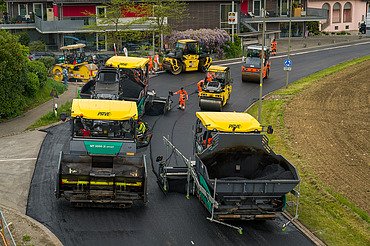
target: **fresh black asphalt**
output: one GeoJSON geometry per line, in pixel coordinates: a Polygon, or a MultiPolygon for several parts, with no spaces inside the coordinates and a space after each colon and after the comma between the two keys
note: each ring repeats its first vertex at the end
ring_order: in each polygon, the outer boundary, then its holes
{"type": "MultiPolygon", "coordinates": [[[[274,221],[251,221],[234,223],[244,229],[244,235],[239,235],[236,230],[217,224],[209,222],[206,218],[209,214],[199,201],[194,196],[187,200],[183,194],[174,194],[165,195],[161,192],[156,183],[155,175],[149,171],[149,202],[147,206],[139,205],[125,209],[75,208],[70,206],[68,202],[61,199],[57,200],[54,195],[55,179],[57,168],[58,155],[69,138],[69,124],[64,124],[48,129],[49,133],[46,137],[40,151],[30,190],[27,210],[27,214],[45,225],[61,240],[64,245],[301,245],[313,245],[310,241],[292,225],[288,226],[286,231],[282,231],[281,226],[287,221],[281,217],[274,221]]],[[[192,153],[192,126],[195,121],[195,113],[198,109],[197,95],[193,93],[190,97],[185,111],[181,111],[175,108],[165,116],[155,117],[145,117],[149,124],[154,125],[154,135],[151,146],[152,152],[146,151],[149,170],[151,170],[150,163],[150,154],[154,157],[165,154],[162,136],[168,136],[173,142],[185,155],[190,157],[192,153]]],[[[292,56],[293,70],[290,74],[290,81],[294,81],[312,73],[350,59],[370,54],[370,44],[361,45],[292,56]]],[[[231,100],[224,110],[229,111],[242,111],[257,99],[259,92],[259,84],[241,83],[240,64],[230,65],[234,82],[231,100]]],[[[150,87],[156,90],[159,95],[166,96],[169,90],[174,91],[183,86],[190,94],[196,90],[196,82],[204,76],[200,73],[189,73],[178,76],[163,74],[151,79],[150,87]]],[[[283,58],[272,59],[272,69],[269,78],[263,86],[264,94],[282,87],[285,82],[285,73],[283,69],[283,58]]],[[[175,104],[178,99],[174,97],[175,104]]]]}

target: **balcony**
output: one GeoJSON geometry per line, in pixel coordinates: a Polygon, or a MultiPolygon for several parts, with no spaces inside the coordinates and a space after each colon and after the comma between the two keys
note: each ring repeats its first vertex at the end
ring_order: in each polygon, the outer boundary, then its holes
{"type": "MultiPolygon", "coordinates": [[[[268,16],[266,16],[266,22],[269,23],[274,23],[289,22],[290,20],[293,22],[319,21],[326,21],[327,19],[327,13],[325,10],[321,9],[311,8],[307,8],[306,11],[300,11],[298,15],[298,13],[293,11],[293,15],[291,18],[288,16],[281,16],[277,15],[274,11],[266,11],[268,12],[268,16]]],[[[264,19],[263,17],[243,16],[242,15],[241,21],[242,23],[246,23],[250,24],[255,23],[262,23],[264,19]]]]}
{"type": "Polygon", "coordinates": [[[35,26],[37,31],[44,34],[49,33],[64,33],[83,32],[87,32],[91,30],[86,29],[84,25],[84,21],[82,20],[64,20],[48,21],[44,21],[37,17],[35,19],[35,26]]]}

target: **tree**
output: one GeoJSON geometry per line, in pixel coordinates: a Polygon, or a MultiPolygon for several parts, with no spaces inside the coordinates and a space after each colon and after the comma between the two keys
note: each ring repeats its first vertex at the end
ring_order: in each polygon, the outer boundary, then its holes
{"type": "Polygon", "coordinates": [[[146,5],[147,12],[151,12],[151,21],[150,28],[154,33],[159,33],[161,37],[160,48],[163,49],[163,35],[170,34],[172,30],[171,24],[174,25],[187,18],[189,14],[188,13],[187,4],[185,1],[171,0],[146,0],[147,6],[146,5]]]}
{"type": "Polygon", "coordinates": [[[88,27],[92,29],[104,31],[107,35],[107,43],[110,45],[116,44],[117,49],[121,50],[121,40],[128,35],[130,35],[131,27],[136,24],[140,24],[144,22],[145,18],[141,16],[145,7],[141,4],[135,3],[134,1],[128,0],[113,0],[108,2],[105,6],[106,7],[104,12],[93,15],[89,13],[85,13],[88,15],[94,16],[97,18],[97,22],[93,25],[88,27]],[[127,13],[137,17],[129,19],[124,17],[127,13]]]}
{"type": "Polygon", "coordinates": [[[0,79],[1,83],[0,90],[0,118],[5,118],[16,115],[23,110],[24,104],[24,98],[26,94],[25,87],[27,83],[27,61],[28,49],[18,42],[18,36],[10,34],[10,33],[4,30],[0,30],[0,79]]]}

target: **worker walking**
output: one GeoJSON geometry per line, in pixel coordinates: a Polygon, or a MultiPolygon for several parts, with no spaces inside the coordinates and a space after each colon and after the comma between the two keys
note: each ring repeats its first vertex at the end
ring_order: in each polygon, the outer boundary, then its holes
{"type": "Polygon", "coordinates": [[[202,92],[202,91],[204,84],[204,80],[200,80],[197,84],[198,90],[198,92],[202,92]]]}
{"type": "Polygon", "coordinates": [[[271,43],[271,55],[276,56],[277,48],[277,42],[274,38],[273,41],[271,43]]]}
{"type": "Polygon", "coordinates": [[[62,71],[64,85],[67,87],[68,85],[68,72],[67,68],[64,67],[62,71]]]}
{"type": "Polygon", "coordinates": [[[149,60],[149,65],[148,69],[149,71],[149,75],[151,73],[156,74],[156,73],[153,67],[153,60],[151,56],[148,56],[149,60]]]}
{"type": "Polygon", "coordinates": [[[188,93],[183,89],[185,88],[181,87],[180,90],[177,91],[173,94],[179,94],[179,109],[185,110],[186,103],[185,103],[188,98],[188,93]]]}
{"type": "Polygon", "coordinates": [[[156,53],[154,57],[154,69],[156,73],[159,69],[160,68],[159,57],[158,53],[156,53]]]}

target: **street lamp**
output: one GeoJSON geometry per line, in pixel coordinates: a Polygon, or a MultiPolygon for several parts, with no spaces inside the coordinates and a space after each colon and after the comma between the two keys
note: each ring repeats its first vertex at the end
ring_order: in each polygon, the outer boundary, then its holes
{"type": "MultiPolygon", "coordinates": [[[[290,60],[290,56],[291,42],[291,33],[292,17],[292,6],[293,0],[290,1],[289,10],[289,27],[288,46],[288,50],[287,59],[290,60]]],[[[289,81],[289,70],[286,70],[286,80],[285,87],[287,88],[289,81]]]]}
{"type": "Polygon", "coordinates": [[[263,85],[263,74],[264,66],[265,54],[264,50],[265,46],[265,38],[266,20],[266,9],[265,11],[266,4],[266,0],[264,0],[264,4],[262,10],[263,19],[262,32],[262,40],[261,57],[260,76],[260,81],[259,88],[260,86],[259,94],[259,98],[258,117],[258,121],[261,122],[262,101],[263,85]]]}

